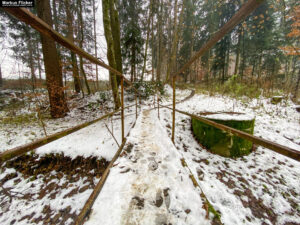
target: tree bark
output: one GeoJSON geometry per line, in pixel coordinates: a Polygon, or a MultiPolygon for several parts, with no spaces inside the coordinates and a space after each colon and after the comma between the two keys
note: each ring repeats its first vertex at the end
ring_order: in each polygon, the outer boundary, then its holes
{"type": "MultiPolygon", "coordinates": [[[[116,69],[117,68],[115,60],[115,55],[113,43],[113,38],[111,28],[111,23],[109,9],[109,1],[111,0],[102,0],[103,20],[105,37],[107,42],[107,55],[108,61],[110,66],[116,69]]],[[[116,74],[110,72],[110,79],[113,96],[115,105],[115,109],[117,109],[121,106],[120,100],[117,82],[116,75],[116,74]]]]}
{"type": "Polygon", "coordinates": [[[31,38],[31,34],[29,32],[29,27],[26,25],[24,25],[24,29],[23,29],[25,33],[26,37],[28,41],[28,45],[29,59],[29,63],[31,74],[31,81],[32,89],[34,92],[36,85],[36,78],[34,65],[33,54],[33,48],[32,44],[33,40],[31,38]]]}
{"type": "MultiPolygon", "coordinates": [[[[116,0],[110,0],[110,5],[109,3],[110,9],[110,18],[112,34],[114,45],[113,43],[115,55],[116,69],[121,73],[123,73],[122,62],[121,48],[120,35],[120,25],[118,12],[116,9],[116,0]]],[[[121,80],[119,76],[117,76],[117,82],[119,86],[121,80]]]]}
{"type": "MultiPolygon", "coordinates": [[[[73,22],[73,16],[70,10],[70,4],[69,0],[64,0],[67,18],[68,35],[67,36],[70,41],[74,43],[74,34],[72,20],[73,22]]],[[[71,51],[70,53],[71,53],[72,68],[74,84],[75,91],[78,93],[80,93],[80,86],[79,73],[78,68],[76,55],[71,51]]]]}
{"type": "MultiPolygon", "coordinates": [[[[62,76],[62,72],[59,64],[59,60],[55,42],[41,34],[41,38],[44,61],[46,76],[46,80],[49,98],[50,104],[50,113],[53,118],[59,118],[64,117],[69,110],[68,109],[64,94],[62,76]]],[[[36,0],[37,6],[38,16],[43,20],[51,27],[53,26],[53,23],[51,15],[50,3],[49,0],[36,0]]]]}
{"type": "Polygon", "coordinates": [[[236,51],[236,56],[235,67],[234,74],[236,75],[238,74],[238,70],[240,57],[240,53],[241,37],[241,28],[239,27],[238,41],[236,51]]]}
{"type": "MultiPolygon", "coordinates": [[[[94,33],[94,38],[95,52],[95,56],[97,59],[97,42],[96,27],[96,11],[95,0],[93,0],[93,17],[94,33]]],[[[98,66],[96,63],[96,87],[98,91],[99,89],[99,81],[98,70],[98,66]]]]}
{"type": "Polygon", "coordinates": [[[297,95],[299,90],[300,76],[300,70],[299,68],[298,75],[298,76],[296,84],[294,91],[294,93],[293,97],[296,101],[297,99],[297,95]]]}
{"type": "MultiPolygon", "coordinates": [[[[57,31],[59,31],[58,20],[58,18],[56,6],[56,1],[58,0],[52,0],[53,17],[53,21],[54,29],[57,31]]],[[[59,60],[60,63],[61,61],[61,54],[60,45],[55,43],[56,44],[59,60]]],[[[60,13],[60,10],[62,6],[62,2],[60,0],[58,4],[59,6],[58,10],[60,13]]]]}
{"type": "MultiPolygon", "coordinates": [[[[171,71],[173,69],[176,58],[176,55],[178,43],[178,34],[177,17],[177,6],[178,0],[175,0],[174,13],[174,31],[173,33],[174,35],[171,47],[171,52],[167,67],[167,70],[165,82],[166,84],[169,80],[171,71]]],[[[180,15],[180,21],[182,17],[183,18],[182,14],[184,6],[184,0],[183,3],[180,15]]],[[[181,20],[180,23],[182,22],[181,20]]]]}
{"type": "Polygon", "coordinates": [[[161,0],[159,0],[159,6],[158,6],[160,9],[158,15],[158,48],[158,54],[157,61],[158,59],[157,68],[157,73],[156,82],[160,82],[161,78],[162,56],[162,19],[163,9],[162,4],[163,4],[161,0]]]}
{"type": "Polygon", "coordinates": [[[39,44],[40,43],[36,42],[36,47],[35,45],[37,52],[37,60],[38,66],[39,78],[40,82],[42,79],[42,75],[41,77],[42,70],[40,60],[41,62],[40,53],[39,44]]]}
{"type": "Polygon", "coordinates": [[[152,67],[152,79],[150,80],[154,81],[154,73],[155,63],[154,48],[155,48],[154,43],[154,14],[152,15],[151,28],[151,40],[152,46],[151,51],[152,57],[151,55],[152,59],[152,63],[151,61],[152,67]]]}
{"type": "MultiPolygon", "coordinates": [[[[84,36],[84,31],[83,33],[84,26],[82,14],[83,14],[82,9],[82,1],[80,0],[77,1],[78,5],[79,6],[77,6],[79,10],[78,14],[79,18],[80,30],[79,28],[80,37],[79,46],[82,50],[83,46],[84,36]]],[[[80,61],[80,70],[82,75],[84,79],[88,94],[89,95],[91,94],[91,90],[90,89],[87,78],[84,68],[83,64],[83,60],[82,56],[79,57],[80,61]]]]}
{"type": "MultiPolygon", "coordinates": [[[[190,57],[194,56],[193,55],[194,49],[194,38],[195,34],[194,21],[194,6],[195,8],[194,0],[192,0],[192,15],[193,15],[191,23],[191,28],[190,26],[191,32],[191,38],[190,53],[190,57]]],[[[189,69],[189,75],[191,84],[193,82],[192,78],[194,74],[195,73],[193,69],[193,65],[191,65],[189,69]]],[[[195,64],[198,62],[196,61],[193,63],[195,64]]]]}
{"type": "MultiPolygon", "coordinates": [[[[148,12],[147,27],[147,34],[145,47],[144,60],[143,69],[142,67],[141,81],[143,81],[144,77],[144,75],[146,67],[147,57],[148,47],[150,32],[150,27],[151,15],[153,15],[152,10],[152,0],[150,0],[148,12]]],[[[177,0],[176,1],[177,3],[177,0]]]]}

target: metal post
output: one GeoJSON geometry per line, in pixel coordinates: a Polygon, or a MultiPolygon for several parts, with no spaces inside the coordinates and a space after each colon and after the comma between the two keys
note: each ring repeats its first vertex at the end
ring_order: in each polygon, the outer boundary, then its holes
{"type": "Polygon", "coordinates": [[[153,100],[154,109],[155,108],[156,102],[156,97],[157,93],[155,92],[153,100]]]}
{"type": "Polygon", "coordinates": [[[175,88],[176,88],[175,86],[176,76],[173,76],[172,84],[173,88],[173,110],[172,115],[173,113],[172,120],[172,141],[175,145],[175,96],[176,98],[175,93],[175,88]]]}
{"type": "Polygon", "coordinates": [[[136,113],[136,120],[138,116],[138,109],[137,98],[137,94],[135,94],[135,99],[136,113]]]}
{"type": "Polygon", "coordinates": [[[157,99],[158,109],[158,117],[160,120],[160,108],[159,99],[159,95],[157,95],[157,99]]]}
{"type": "Polygon", "coordinates": [[[122,144],[124,140],[124,78],[122,75],[121,80],[121,118],[122,134],[122,142],[121,140],[122,144]]]}

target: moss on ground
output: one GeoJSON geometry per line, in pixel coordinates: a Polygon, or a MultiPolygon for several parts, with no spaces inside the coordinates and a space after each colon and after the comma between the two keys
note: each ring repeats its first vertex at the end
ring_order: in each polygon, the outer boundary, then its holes
{"type": "Polygon", "coordinates": [[[28,124],[33,123],[38,121],[37,117],[36,117],[35,113],[31,113],[29,114],[25,114],[19,115],[8,117],[6,117],[0,118],[0,124],[7,125],[13,125],[28,124]]]}

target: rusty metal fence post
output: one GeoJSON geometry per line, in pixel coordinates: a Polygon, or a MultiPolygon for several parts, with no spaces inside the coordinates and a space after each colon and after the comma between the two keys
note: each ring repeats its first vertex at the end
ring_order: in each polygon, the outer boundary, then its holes
{"type": "Polygon", "coordinates": [[[176,102],[175,98],[176,98],[175,88],[176,76],[171,77],[174,79],[172,79],[173,95],[173,105],[172,120],[172,141],[175,145],[175,106],[176,102]]]}
{"type": "Polygon", "coordinates": [[[157,95],[157,99],[158,109],[158,117],[160,120],[160,108],[159,99],[160,101],[159,95],[157,95]]]}
{"type": "Polygon", "coordinates": [[[121,144],[124,140],[124,132],[125,134],[124,129],[124,78],[122,75],[121,80],[121,118],[122,134],[122,139],[121,144]]]}
{"type": "Polygon", "coordinates": [[[136,120],[138,116],[138,110],[137,97],[137,93],[135,93],[135,104],[136,108],[135,106],[136,112],[136,120]]]}

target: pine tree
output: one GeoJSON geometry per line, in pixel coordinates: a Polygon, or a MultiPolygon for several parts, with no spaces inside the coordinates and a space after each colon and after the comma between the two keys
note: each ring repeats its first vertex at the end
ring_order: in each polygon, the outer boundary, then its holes
{"type": "Polygon", "coordinates": [[[135,81],[138,77],[137,73],[138,73],[137,69],[142,67],[143,57],[142,53],[143,49],[144,40],[142,36],[142,30],[140,26],[141,22],[141,17],[143,12],[142,7],[142,1],[126,0],[120,0],[118,9],[120,18],[121,40],[124,71],[126,74],[130,70],[130,80],[135,81]]]}

